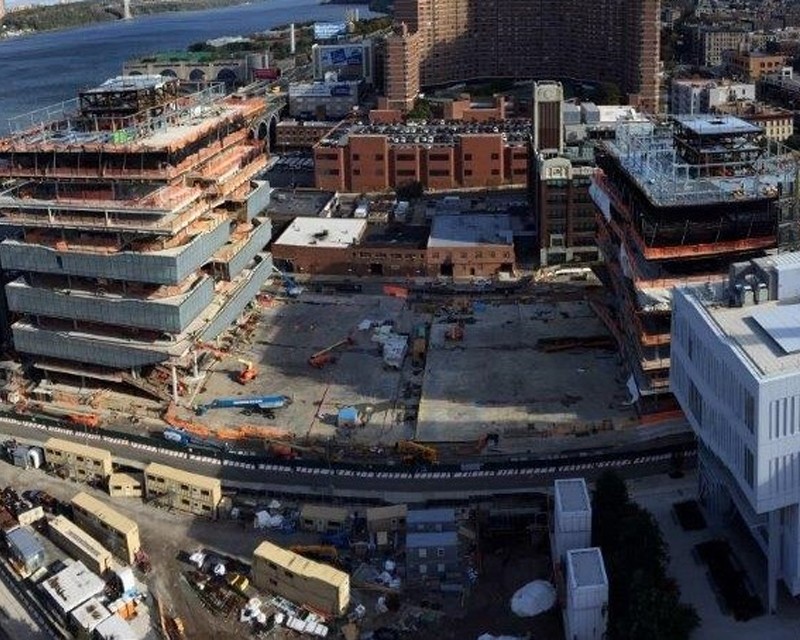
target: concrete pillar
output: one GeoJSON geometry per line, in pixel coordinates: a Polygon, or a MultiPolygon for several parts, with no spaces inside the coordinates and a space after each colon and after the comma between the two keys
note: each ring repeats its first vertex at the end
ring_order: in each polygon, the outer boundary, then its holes
{"type": "Polygon", "coordinates": [[[295,24],[291,23],[289,28],[290,46],[290,54],[294,55],[296,52],[296,41],[295,24]]]}
{"type": "Polygon", "coordinates": [[[172,364],[171,368],[172,376],[172,383],[173,399],[176,405],[177,405],[179,401],[178,384],[178,379],[176,366],[172,364]]]}
{"type": "Polygon", "coordinates": [[[780,569],[779,565],[780,561],[780,510],[776,509],[768,513],[768,568],[767,572],[768,610],[770,614],[775,614],[777,610],[777,584],[779,577],[780,569]]]}

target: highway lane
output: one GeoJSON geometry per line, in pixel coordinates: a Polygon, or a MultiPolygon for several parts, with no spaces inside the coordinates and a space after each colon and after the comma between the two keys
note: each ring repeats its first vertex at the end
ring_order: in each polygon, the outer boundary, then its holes
{"type": "Polygon", "coordinates": [[[655,450],[652,445],[640,444],[630,451],[616,450],[595,455],[588,453],[555,459],[469,462],[462,465],[444,465],[413,469],[376,465],[330,464],[298,460],[290,463],[269,462],[262,459],[234,456],[228,461],[166,448],[162,441],[152,440],[145,444],[94,433],[77,434],[69,428],[0,417],[0,433],[23,442],[40,443],[50,437],[60,437],[108,449],[118,463],[140,469],[150,462],[160,462],[182,469],[221,478],[224,488],[264,492],[277,495],[310,496],[320,499],[332,497],[419,502],[435,499],[456,499],[522,492],[549,487],[556,478],[582,476],[591,479],[606,469],[613,468],[628,478],[663,473],[673,468],[673,450],[681,450],[687,467],[694,464],[694,446],[685,441],[655,450]]]}

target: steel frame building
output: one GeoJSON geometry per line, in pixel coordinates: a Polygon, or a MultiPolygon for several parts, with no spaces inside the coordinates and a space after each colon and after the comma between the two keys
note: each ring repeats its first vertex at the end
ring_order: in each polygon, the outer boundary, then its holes
{"type": "Polygon", "coordinates": [[[241,314],[271,272],[271,259],[265,249],[271,237],[270,220],[260,214],[268,204],[269,185],[252,181],[265,164],[264,144],[253,131],[266,108],[265,98],[243,94],[225,95],[221,84],[199,90],[173,79],[156,76],[120,76],[81,93],[77,99],[12,119],[10,135],[0,141],[0,177],[12,180],[0,194],[0,226],[20,231],[0,244],[0,260],[4,270],[18,274],[5,288],[12,321],[13,347],[44,372],[133,385],[164,401],[170,398],[165,380],[173,379],[173,395],[177,395],[176,366],[189,367],[195,344],[215,338],[241,314]]]}

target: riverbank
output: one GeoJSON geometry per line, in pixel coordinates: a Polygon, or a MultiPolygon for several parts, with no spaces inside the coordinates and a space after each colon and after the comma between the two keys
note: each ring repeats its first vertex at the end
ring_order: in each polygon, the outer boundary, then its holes
{"type": "MultiPolygon", "coordinates": [[[[112,0],[108,3],[100,4],[93,0],[78,0],[80,1],[63,4],[35,6],[7,13],[0,21],[0,38],[49,31],[59,30],[100,23],[117,21],[124,18],[123,0],[112,0]]],[[[267,0],[188,0],[159,0],[155,2],[146,2],[132,0],[130,9],[133,17],[164,13],[184,12],[253,4],[268,4],[267,0]]],[[[349,0],[345,2],[332,2],[332,4],[369,4],[365,1],[361,3],[349,0]]],[[[386,5],[386,0],[371,0],[374,4],[386,5]]]]}

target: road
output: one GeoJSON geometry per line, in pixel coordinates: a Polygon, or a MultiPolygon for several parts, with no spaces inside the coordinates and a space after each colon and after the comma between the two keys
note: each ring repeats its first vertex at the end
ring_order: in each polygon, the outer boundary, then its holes
{"type": "Polygon", "coordinates": [[[336,497],[396,502],[424,502],[437,499],[466,500],[474,497],[527,492],[534,488],[550,487],[555,478],[581,476],[591,479],[606,469],[613,468],[626,477],[638,477],[665,472],[673,467],[677,451],[687,466],[694,464],[694,442],[684,437],[667,439],[658,443],[640,443],[629,448],[596,453],[592,452],[540,459],[471,462],[460,465],[439,465],[410,469],[402,466],[331,463],[312,461],[275,462],[254,455],[226,454],[224,459],[188,453],[184,450],[168,448],[164,441],[112,436],[95,433],[77,434],[69,428],[0,417],[0,434],[26,443],[39,444],[51,436],[69,439],[109,450],[118,464],[141,469],[151,462],[160,462],[178,468],[220,478],[224,488],[263,492],[268,494],[310,497],[319,500],[336,497]]]}

